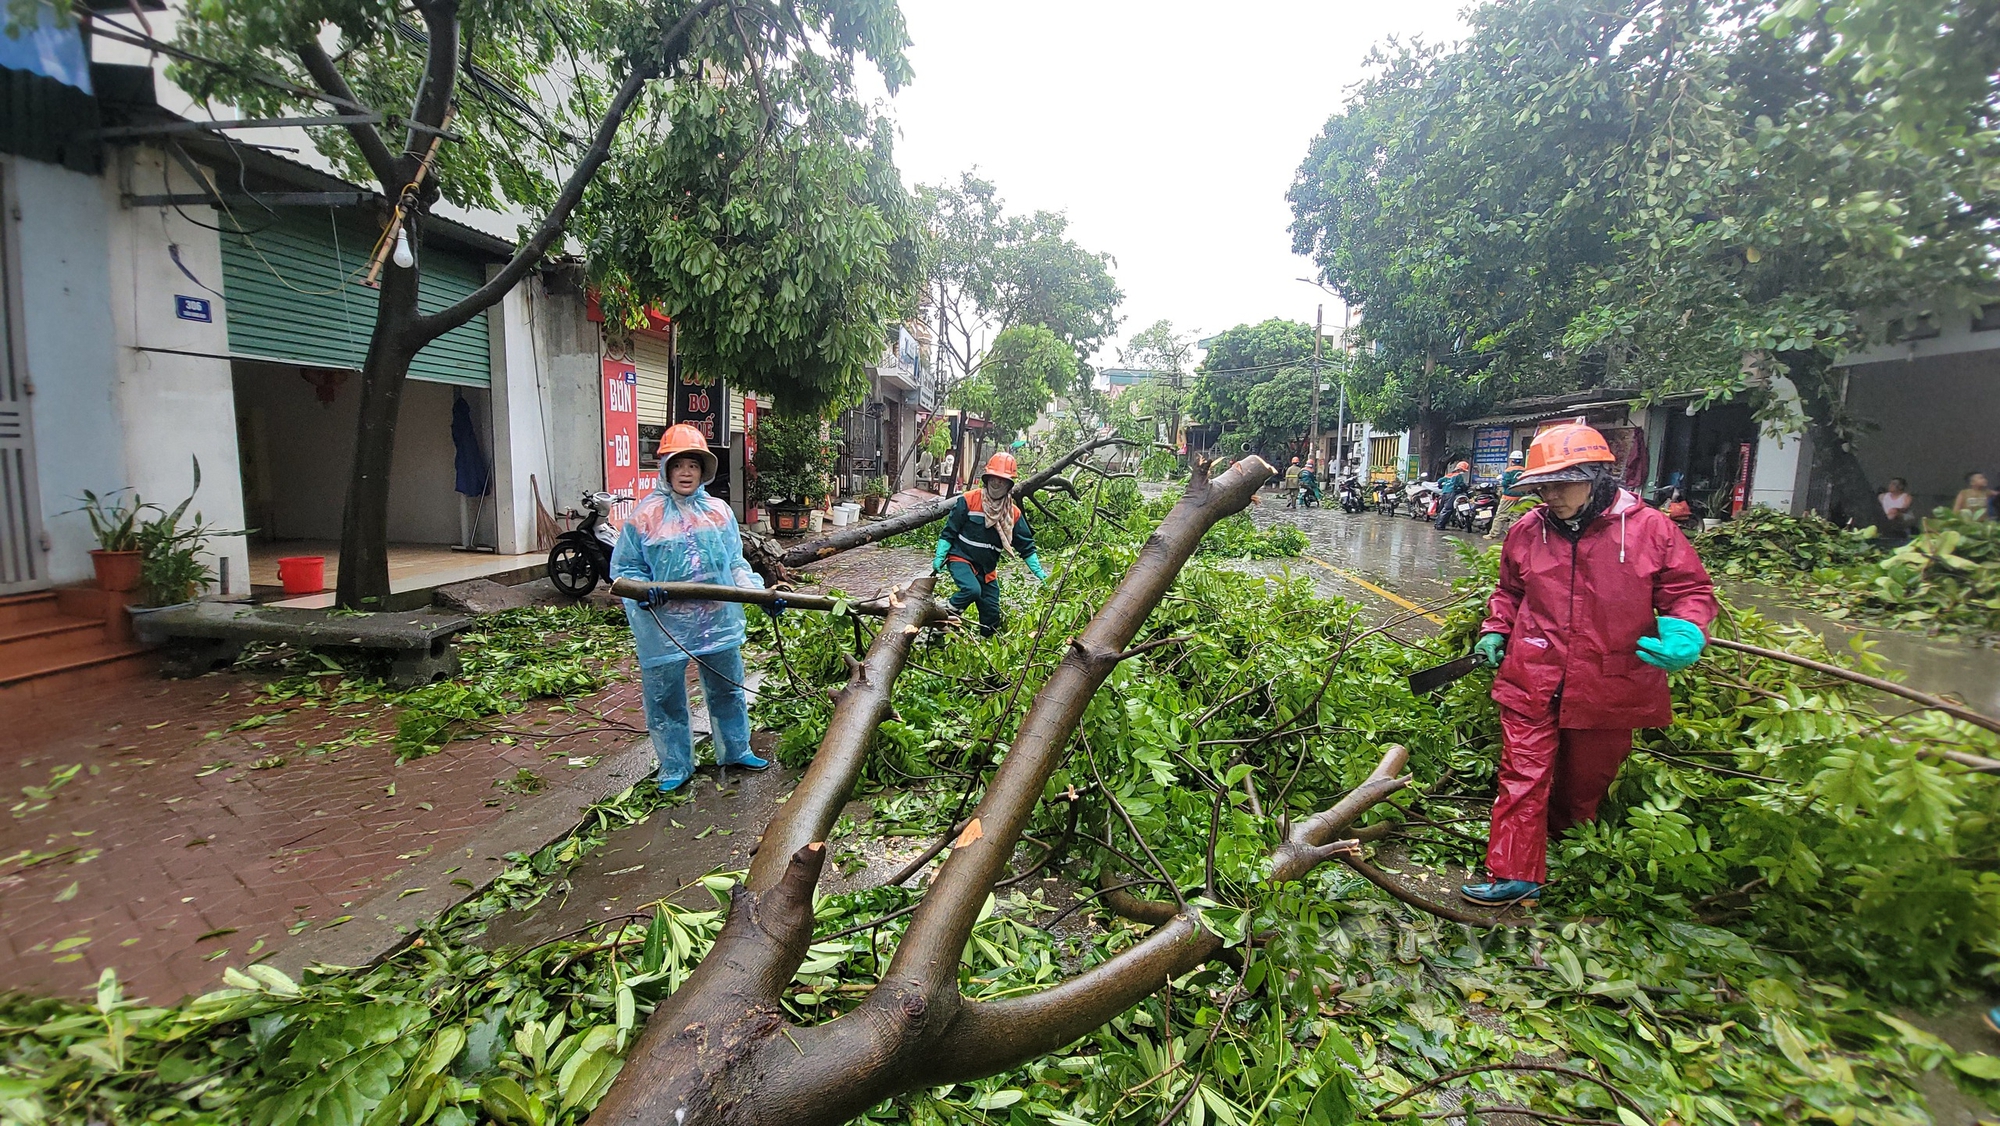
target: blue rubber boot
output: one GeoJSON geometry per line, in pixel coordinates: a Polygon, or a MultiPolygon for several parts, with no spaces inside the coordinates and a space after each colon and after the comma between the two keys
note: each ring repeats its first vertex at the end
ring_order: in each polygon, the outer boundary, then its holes
{"type": "Polygon", "coordinates": [[[1501,907],[1523,902],[1535,902],[1539,899],[1543,885],[1523,880],[1496,880],[1485,883],[1463,885],[1460,890],[1463,898],[1479,905],[1501,907]]]}

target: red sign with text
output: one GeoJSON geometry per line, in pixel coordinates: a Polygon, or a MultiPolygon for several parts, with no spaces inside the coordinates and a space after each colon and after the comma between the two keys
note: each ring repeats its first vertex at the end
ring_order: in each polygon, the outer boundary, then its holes
{"type": "Polygon", "coordinates": [[[630,358],[607,355],[602,364],[605,449],[605,488],[614,495],[639,496],[638,441],[638,418],[636,398],[636,371],[630,358]]]}

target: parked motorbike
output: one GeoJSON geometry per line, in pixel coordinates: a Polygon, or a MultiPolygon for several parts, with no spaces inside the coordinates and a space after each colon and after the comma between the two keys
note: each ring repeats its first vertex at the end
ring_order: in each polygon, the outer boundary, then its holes
{"type": "Polygon", "coordinates": [[[1435,520],[1442,497],[1442,490],[1436,481],[1426,478],[1422,478],[1406,486],[1404,499],[1410,515],[1413,519],[1431,521],[1435,520]]]}
{"type": "Polygon", "coordinates": [[[1376,482],[1373,487],[1374,495],[1374,503],[1378,511],[1385,516],[1395,516],[1403,496],[1403,482],[1399,480],[1376,482]]]}
{"type": "Polygon", "coordinates": [[[1369,505],[1363,493],[1361,482],[1358,475],[1349,475],[1341,479],[1339,486],[1339,501],[1341,509],[1347,513],[1356,514],[1366,511],[1369,505]]]}
{"type": "Polygon", "coordinates": [[[580,500],[584,512],[571,511],[561,514],[571,518],[582,517],[582,523],[559,535],[549,554],[547,566],[548,577],[557,590],[570,597],[580,599],[589,595],[600,582],[609,582],[611,557],[618,535],[618,528],[607,519],[615,503],[632,501],[632,497],[597,491],[583,494],[580,500]]]}
{"type": "Polygon", "coordinates": [[[1470,509],[1466,525],[1468,531],[1481,534],[1491,530],[1498,510],[1500,499],[1498,486],[1489,484],[1477,486],[1469,498],[1470,509]]]}

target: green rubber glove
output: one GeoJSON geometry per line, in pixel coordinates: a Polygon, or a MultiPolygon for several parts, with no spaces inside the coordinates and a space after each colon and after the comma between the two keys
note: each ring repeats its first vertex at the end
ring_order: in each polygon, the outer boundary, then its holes
{"type": "Polygon", "coordinates": [[[934,572],[942,572],[946,570],[946,560],[949,550],[948,541],[940,539],[937,544],[934,558],[933,567],[934,572]]]}
{"type": "Polygon", "coordinates": [[[1505,649],[1506,635],[1496,632],[1486,632],[1478,638],[1473,648],[1473,653],[1480,664],[1496,668],[1500,665],[1505,649]]]}
{"type": "Polygon", "coordinates": [[[1031,553],[1024,561],[1026,565],[1039,581],[1046,583],[1049,577],[1047,572],[1039,560],[1037,553],[1031,553]]]}
{"type": "Polygon", "coordinates": [[[1695,664],[1708,641],[1700,627],[1691,622],[1671,616],[1658,616],[1656,624],[1657,637],[1643,637],[1638,640],[1636,655],[1640,660],[1669,672],[1676,672],[1695,664]]]}

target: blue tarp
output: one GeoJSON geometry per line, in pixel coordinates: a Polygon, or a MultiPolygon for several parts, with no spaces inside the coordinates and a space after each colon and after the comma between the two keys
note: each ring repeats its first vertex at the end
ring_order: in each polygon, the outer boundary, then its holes
{"type": "Polygon", "coordinates": [[[65,26],[59,26],[55,7],[44,0],[39,9],[39,25],[34,27],[12,26],[13,35],[0,31],[0,67],[46,76],[88,94],[93,92],[90,76],[88,55],[82,40],[79,26],[73,19],[65,26]]]}

